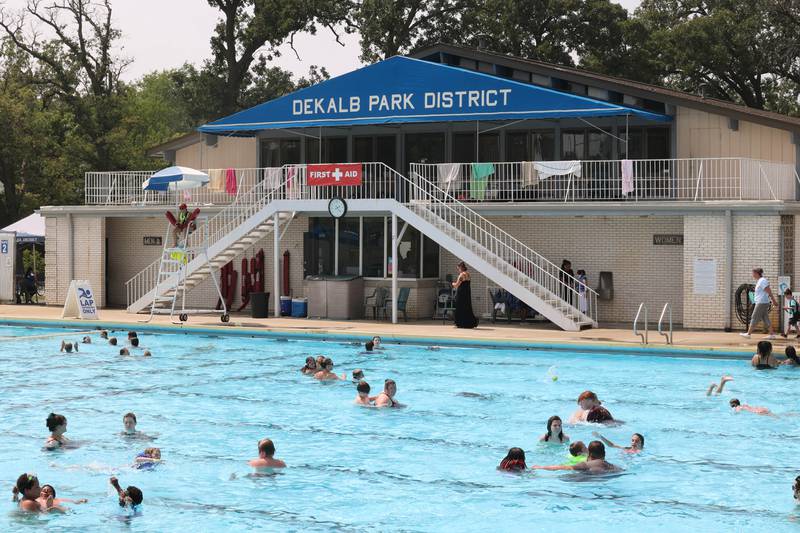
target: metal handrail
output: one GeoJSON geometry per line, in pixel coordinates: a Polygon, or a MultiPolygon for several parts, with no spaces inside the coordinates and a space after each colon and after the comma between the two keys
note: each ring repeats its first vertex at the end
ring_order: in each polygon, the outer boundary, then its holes
{"type": "Polygon", "coordinates": [[[668,345],[673,344],[673,331],[672,310],[671,306],[668,301],[664,306],[661,313],[658,323],[658,333],[664,336],[668,345]],[[669,333],[664,333],[662,328],[662,324],[665,314],[669,310],[669,333]]]}
{"type": "Polygon", "coordinates": [[[633,332],[635,336],[640,336],[644,345],[648,344],[648,314],[647,307],[643,301],[639,307],[635,318],[633,324],[633,332]],[[642,311],[644,309],[644,334],[639,332],[637,326],[638,320],[642,311]]]}

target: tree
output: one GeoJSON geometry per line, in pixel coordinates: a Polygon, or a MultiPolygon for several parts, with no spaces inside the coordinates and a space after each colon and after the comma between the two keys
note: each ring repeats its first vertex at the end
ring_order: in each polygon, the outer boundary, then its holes
{"type": "Polygon", "coordinates": [[[91,0],[54,0],[44,3],[39,0],[29,0],[25,9],[16,15],[0,8],[0,27],[15,46],[36,60],[35,83],[45,85],[56,94],[63,103],[71,109],[75,123],[86,139],[88,161],[95,171],[118,167],[114,158],[114,147],[107,135],[119,120],[119,97],[123,88],[119,76],[130,61],[116,57],[112,50],[121,33],[112,26],[112,10],[110,0],[98,2],[91,0]],[[36,25],[34,30],[26,33],[25,29],[30,20],[36,25]],[[42,39],[41,29],[52,34],[54,38],[42,39]]]}
{"type": "MultiPolygon", "coordinates": [[[[251,68],[255,61],[267,61],[278,54],[277,48],[286,42],[293,44],[294,35],[301,32],[315,33],[318,25],[329,28],[338,37],[336,26],[347,19],[351,7],[349,1],[331,0],[207,0],[210,5],[219,9],[223,16],[215,28],[211,43],[213,58],[204,65],[203,71],[208,78],[205,83],[218,86],[214,92],[220,96],[219,115],[229,114],[244,107],[243,98],[254,74],[251,68]]],[[[262,64],[262,74],[266,73],[262,64]]]]}

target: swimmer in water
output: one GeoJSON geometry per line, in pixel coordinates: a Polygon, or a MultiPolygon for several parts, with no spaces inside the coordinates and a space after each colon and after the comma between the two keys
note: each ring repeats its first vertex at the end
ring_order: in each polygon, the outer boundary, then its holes
{"type": "Polygon", "coordinates": [[[796,502],[800,503],[800,476],[797,476],[792,487],[793,491],[793,496],[796,502]]]}
{"type": "Polygon", "coordinates": [[[124,491],[121,487],[117,478],[113,476],[110,479],[110,483],[116,490],[118,494],[120,507],[126,508],[130,508],[134,510],[143,502],[143,494],[141,490],[134,486],[128,486],[124,491]]]}
{"type": "Polygon", "coordinates": [[[497,468],[499,470],[511,472],[522,472],[527,470],[525,459],[525,452],[520,448],[514,447],[510,449],[497,468]]]}
{"type": "Polygon", "coordinates": [[[617,445],[607,439],[597,432],[595,431],[591,434],[598,438],[607,446],[614,448],[620,449],[628,453],[638,453],[642,451],[644,446],[644,437],[639,433],[634,433],[631,438],[631,445],[627,447],[617,445]]]}
{"type": "Polygon", "coordinates": [[[569,442],[569,437],[563,433],[562,426],[562,420],[557,416],[551,416],[547,422],[547,433],[540,437],[539,441],[552,443],[563,444],[569,442]]]}
{"type": "Polygon", "coordinates": [[[320,355],[316,357],[316,370],[314,374],[319,371],[323,369],[326,357],[322,355],[320,355]]]}
{"type": "Polygon", "coordinates": [[[85,344],[91,344],[91,337],[87,336],[84,336],[82,339],[82,343],[85,344]]]}
{"type": "Polygon", "coordinates": [[[798,359],[796,350],[794,346],[787,346],[785,349],[785,354],[787,359],[781,362],[781,365],[796,366],[800,366],[800,359],[798,359]]]}
{"type": "Polygon", "coordinates": [[[70,353],[74,350],[76,352],[78,352],[78,344],[76,341],[74,344],[70,342],[66,342],[62,339],[60,350],[61,352],[65,352],[70,353]]]}
{"type": "Polygon", "coordinates": [[[76,500],[61,498],[56,498],[56,490],[50,485],[45,485],[41,486],[41,494],[37,501],[39,502],[43,510],[48,509],[54,506],[61,506],[62,503],[83,504],[88,502],[88,500],[84,498],[76,500]]]}
{"type": "Polygon", "coordinates": [[[250,460],[248,463],[251,467],[258,469],[273,468],[285,468],[286,466],[284,461],[274,458],[275,450],[274,444],[270,439],[266,438],[258,441],[258,448],[259,458],[250,460]]]}
{"type": "Polygon", "coordinates": [[[305,365],[300,369],[300,372],[305,375],[311,375],[315,374],[318,370],[317,365],[315,360],[312,356],[308,356],[305,361],[305,365]]]}
{"type": "Polygon", "coordinates": [[[45,507],[43,508],[39,501],[41,494],[41,489],[38,479],[35,474],[30,474],[26,473],[19,476],[12,490],[13,497],[13,501],[17,502],[20,509],[26,512],[64,512],[64,509],[56,506],[45,507]]]}
{"type": "Polygon", "coordinates": [[[150,350],[145,349],[143,353],[144,358],[145,357],[149,357],[153,355],[152,354],[150,350]]]}
{"type": "Polygon", "coordinates": [[[357,384],[358,383],[362,380],[364,379],[364,374],[362,370],[360,369],[355,369],[352,373],[351,380],[352,382],[357,384]]]}
{"type": "Polygon", "coordinates": [[[576,399],[579,407],[573,414],[570,419],[571,424],[582,422],[599,423],[603,423],[614,422],[614,418],[606,408],[602,406],[596,394],[591,391],[585,391],[576,399]]]}
{"type": "Polygon", "coordinates": [[[374,336],[372,339],[373,346],[373,350],[383,350],[382,344],[382,340],[380,336],[374,336]]]}
{"type": "Polygon", "coordinates": [[[134,331],[129,331],[127,335],[127,339],[129,343],[130,341],[131,343],[132,339],[137,338],[138,340],[138,336],[136,332],[134,331]]]}
{"type": "Polygon", "coordinates": [[[385,407],[396,408],[405,407],[394,399],[397,391],[397,386],[395,381],[390,379],[385,380],[384,389],[379,395],[370,399],[375,401],[375,406],[380,408],[385,407]]]}
{"type": "Polygon", "coordinates": [[[744,411],[753,413],[759,415],[766,416],[770,416],[777,417],[769,409],[765,407],[755,406],[751,406],[747,404],[741,404],[738,399],[734,398],[735,399],[731,399],[729,403],[731,408],[733,408],[735,412],[739,412],[744,411]]]}
{"type": "Polygon", "coordinates": [[[158,464],[162,462],[160,449],[156,447],[151,447],[145,449],[142,453],[138,454],[134,460],[133,467],[137,469],[152,469],[158,464]]]}
{"type": "Polygon", "coordinates": [[[426,350],[431,351],[439,351],[441,348],[438,346],[428,346],[426,349],[426,350]]]}
{"type": "Polygon", "coordinates": [[[755,369],[760,370],[773,369],[780,365],[773,353],[773,347],[771,342],[767,341],[760,341],[757,345],[757,353],[751,358],[751,364],[755,369]]]}
{"type": "Polygon", "coordinates": [[[707,396],[709,396],[713,393],[716,393],[718,396],[722,392],[726,383],[733,380],[732,376],[722,375],[719,385],[715,384],[716,383],[711,383],[707,391],[707,396]]]}
{"type": "Polygon", "coordinates": [[[108,339],[110,345],[115,346],[116,346],[118,342],[116,337],[112,337],[108,339]]]}
{"type": "Polygon", "coordinates": [[[365,343],[365,351],[369,353],[369,352],[373,352],[374,348],[374,343],[371,341],[369,341],[365,343]]]}
{"type": "Polygon", "coordinates": [[[576,441],[569,446],[570,457],[567,464],[575,464],[586,461],[588,458],[588,449],[583,441],[576,441]]]}
{"type": "Polygon", "coordinates": [[[314,374],[314,378],[318,380],[346,380],[346,373],[340,376],[332,372],[334,366],[333,361],[329,358],[325,358],[322,369],[314,374]]]}
{"type": "Polygon", "coordinates": [[[64,435],[67,429],[67,420],[65,416],[58,414],[50,413],[46,420],[46,426],[51,433],[45,443],[44,448],[47,449],[54,449],[59,448],[67,444],[69,441],[64,435]]]}
{"type": "Polygon", "coordinates": [[[103,339],[108,339],[108,334],[107,330],[101,330],[100,333],[100,338],[103,339]]]}
{"type": "Polygon", "coordinates": [[[119,355],[124,356],[128,356],[130,355],[130,351],[125,347],[124,347],[120,349],[119,354],[119,355]]]}
{"type": "Polygon", "coordinates": [[[584,472],[590,474],[600,474],[618,472],[623,470],[619,467],[605,461],[605,447],[601,441],[592,441],[588,447],[588,457],[586,461],[580,462],[573,465],[532,466],[531,469],[554,470],[570,470],[584,472]]]}
{"type": "Polygon", "coordinates": [[[370,399],[369,394],[371,387],[366,381],[362,380],[357,384],[356,391],[357,389],[357,395],[354,401],[355,404],[359,405],[368,406],[372,407],[373,405],[370,399]]]}
{"type": "Polygon", "coordinates": [[[129,341],[132,347],[134,348],[138,348],[139,346],[139,338],[137,337],[132,337],[134,338],[130,338],[129,341]]]}

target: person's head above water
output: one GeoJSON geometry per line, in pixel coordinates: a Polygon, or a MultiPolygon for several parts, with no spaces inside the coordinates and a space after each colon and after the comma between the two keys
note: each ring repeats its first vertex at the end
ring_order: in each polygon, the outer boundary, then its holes
{"type": "Polygon", "coordinates": [[[569,446],[569,451],[572,456],[588,455],[588,449],[583,441],[576,441],[569,446]]]}
{"type": "Polygon", "coordinates": [[[792,487],[793,489],[793,493],[794,499],[800,501],[800,476],[797,476],[792,487]]]}
{"type": "Polygon", "coordinates": [[[69,342],[62,341],[62,349],[68,353],[71,353],[73,350],[73,343],[69,342]]]}
{"type": "Polygon", "coordinates": [[[590,391],[584,391],[578,396],[577,402],[583,410],[588,410],[596,406],[601,404],[597,396],[594,392],[590,391]]]}
{"type": "Polygon", "coordinates": [[[376,348],[379,347],[382,342],[382,340],[380,336],[374,336],[372,339],[373,346],[376,348]]]}
{"type": "Polygon", "coordinates": [[[590,459],[605,459],[605,448],[604,444],[600,441],[592,441],[588,446],[588,454],[590,459]]]}
{"type": "Polygon", "coordinates": [[[364,378],[364,374],[362,370],[361,369],[357,369],[352,372],[352,379],[355,381],[359,381],[363,379],[364,378]]]}
{"type": "Polygon", "coordinates": [[[259,457],[266,458],[271,458],[275,453],[275,447],[272,439],[264,438],[258,442],[258,447],[259,457]]]}
{"type": "Polygon", "coordinates": [[[360,395],[369,393],[371,389],[370,385],[365,381],[363,379],[358,382],[357,387],[357,391],[360,395]]]}
{"type": "Polygon", "coordinates": [[[305,364],[304,368],[307,369],[312,369],[316,368],[316,362],[314,358],[315,357],[309,356],[305,358],[305,364]]]}
{"type": "Polygon", "coordinates": [[[641,450],[644,448],[644,444],[645,440],[643,435],[639,433],[634,433],[631,438],[631,448],[641,450]]]}
{"type": "Polygon", "coordinates": [[[318,369],[322,369],[324,366],[325,361],[326,357],[321,355],[316,357],[316,364],[318,369]]]}
{"type": "Polygon", "coordinates": [[[100,338],[103,339],[108,339],[108,334],[107,330],[101,330],[100,333],[100,338]]]}
{"type": "Polygon", "coordinates": [[[328,357],[324,359],[323,364],[323,368],[327,370],[331,370],[334,366],[334,364],[331,358],[328,357]]]}
{"type": "Polygon", "coordinates": [[[124,347],[120,349],[119,354],[125,356],[130,355],[128,348],[124,347]]]}
{"type": "Polygon", "coordinates": [[[552,438],[557,438],[559,441],[563,440],[562,420],[556,415],[550,417],[547,421],[547,433],[545,436],[545,440],[548,441],[552,438]]]}
{"type": "Polygon", "coordinates": [[[57,433],[58,432],[62,433],[66,431],[67,421],[66,417],[63,415],[50,412],[46,420],[46,425],[49,431],[53,433],[57,433]]]}
{"type": "Polygon", "coordinates": [[[384,391],[390,398],[394,396],[397,390],[397,386],[395,381],[391,379],[386,379],[384,385],[384,391]]]}
{"type": "Polygon", "coordinates": [[[525,461],[525,451],[517,447],[511,447],[507,454],[502,460],[498,469],[509,471],[523,471],[527,469],[525,461]]]}
{"type": "Polygon", "coordinates": [[[733,408],[738,407],[741,405],[739,400],[735,398],[734,398],[729,401],[729,404],[732,409],[733,408]]]}
{"type": "Polygon", "coordinates": [[[109,339],[109,344],[113,346],[116,346],[118,341],[116,337],[112,337],[110,338],[109,339]]]}
{"type": "Polygon", "coordinates": [[[365,343],[365,349],[368,353],[369,352],[373,351],[374,347],[374,345],[373,341],[369,341],[365,343]]]}
{"type": "Polygon", "coordinates": [[[154,447],[149,447],[151,448],[146,448],[143,452],[143,456],[146,457],[154,459],[161,459],[161,453],[160,448],[154,447]]]}
{"type": "Polygon", "coordinates": [[[800,360],[798,358],[796,350],[794,346],[787,346],[785,349],[785,354],[787,358],[788,359],[793,361],[798,364],[800,364],[800,360]]]}
{"type": "Polygon", "coordinates": [[[123,417],[123,422],[124,428],[126,432],[135,432],[137,421],[136,415],[132,412],[127,412],[123,417]]]}
{"type": "Polygon", "coordinates": [[[131,346],[134,347],[138,347],[139,345],[139,339],[138,337],[134,337],[130,339],[131,346]]]}
{"type": "Polygon", "coordinates": [[[136,332],[134,331],[129,331],[127,335],[127,337],[129,340],[134,338],[138,338],[138,336],[136,332]]]}
{"type": "Polygon", "coordinates": [[[87,344],[91,344],[91,337],[87,336],[84,336],[82,339],[82,343],[87,344]]]}
{"type": "Polygon", "coordinates": [[[757,352],[760,356],[767,357],[772,353],[773,348],[771,342],[767,341],[760,341],[757,345],[757,352]]]}
{"type": "Polygon", "coordinates": [[[56,498],[56,492],[53,486],[48,484],[46,484],[41,486],[41,489],[40,496],[46,498],[56,498]]]}
{"type": "Polygon", "coordinates": [[[16,491],[26,499],[37,499],[41,494],[41,490],[37,476],[33,474],[24,473],[18,477],[15,486],[16,491]]]}

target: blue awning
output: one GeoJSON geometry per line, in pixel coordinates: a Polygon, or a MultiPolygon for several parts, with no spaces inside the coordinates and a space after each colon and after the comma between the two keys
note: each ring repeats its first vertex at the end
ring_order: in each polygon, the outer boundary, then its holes
{"type": "Polygon", "coordinates": [[[260,130],[328,126],[346,126],[376,124],[489,120],[546,119],[574,117],[634,116],[654,121],[670,121],[671,117],[490,75],[413,58],[396,56],[261,104],[199,127],[199,131],[214,134],[243,134],[260,130]]]}

